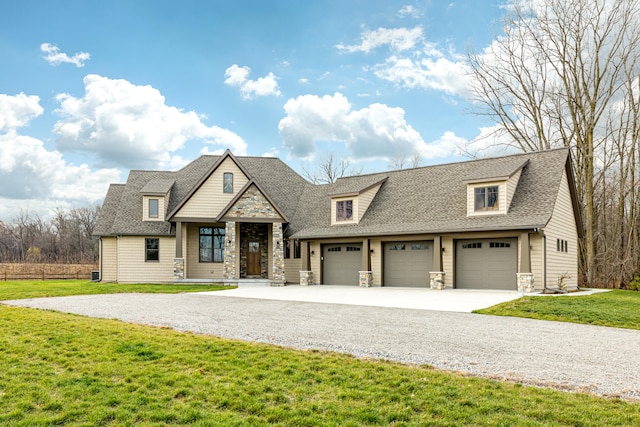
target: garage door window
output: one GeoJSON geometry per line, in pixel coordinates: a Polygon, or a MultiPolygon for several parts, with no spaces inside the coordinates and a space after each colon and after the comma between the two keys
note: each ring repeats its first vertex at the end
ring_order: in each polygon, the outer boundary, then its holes
{"type": "Polygon", "coordinates": [[[462,245],[462,248],[465,249],[481,249],[482,247],[482,243],[478,242],[474,243],[467,243],[462,245]]]}
{"type": "Polygon", "coordinates": [[[359,247],[347,246],[346,249],[347,252],[357,252],[361,251],[361,248],[359,247]]]}
{"type": "Polygon", "coordinates": [[[328,252],[341,252],[341,247],[332,247],[327,249],[328,252]]]}
{"type": "Polygon", "coordinates": [[[395,250],[405,250],[405,245],[403,244],[393,244],[395,245],[390,245],[388,246],[388,250],[394,251],[395,250]]]}
{"type": "Polygon", "coordinates": [[[507,248],[511,247],[510,243],[500,242],[490,242],[490,248],[507,248]]]}
{"type": "Polygon", "coordinates": [[[412,250],[429,250],[429,245],[427,244],[412,244],[411,247],[412,250]]]}

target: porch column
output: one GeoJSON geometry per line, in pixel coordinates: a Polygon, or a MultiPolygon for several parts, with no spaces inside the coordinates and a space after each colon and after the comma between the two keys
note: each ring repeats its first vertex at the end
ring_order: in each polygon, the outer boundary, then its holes
{"type": "Polygon", "coordinates": [[[362,252],[361,269],[359,272],[359,287],[371,287],[373,283],[372,276],[371,266],[370,249],[369,239],[363,239],[362,248],[362,252]]]}
{"type": "Polygon", "coordinates": [[[272,245],[273,251],[272,255],[273,259],[272,264],[272,286],[284,286],[285,282],[284,269],[284,244],[282,227],[282,223],[272,223],[272,245]]]}
{"type": "Polygon", "coordinates": [[[182,244],[182,222],[176,222],[176,232],[175,247],[174,270],[174,280],[183,280],[185,277],[185,261],[183,257],[182,244]]]}
{"type": "Polygon", "coordinates": [[[236,274],[236,221],[229,221],[225,223],[224,259],[223,274],[223,279],[237,279],[236,274]]]}
{"type": "Polygon", "coordinates": [[[445,274],[443,270],[442,255],[442,243],[441,236],[435,236],[434,239],[433,253],[432,266],[432,271],[429,272],[430,278],[430,288],[436,290],[443,290],[445,287],[445,274]]]}
{"type": "Polygon", "coordinates": [[[520,262],[518,267],[517,280],[517,289],[519,294],[522,295],[534,292],[535,288],[534,283],[534,276],[531,270],[531,259],[530,248],[529,233],[527,232],[521,234],[519,240],[518,238],[519,246],[520,262]]]}

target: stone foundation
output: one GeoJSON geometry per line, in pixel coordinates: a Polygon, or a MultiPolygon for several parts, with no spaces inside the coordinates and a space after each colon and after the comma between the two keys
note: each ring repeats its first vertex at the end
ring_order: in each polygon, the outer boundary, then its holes
{"type": "Polygon", "coordinates": [[[517,273],[517,289],[519,294],[521,295],[533,293],[535,291],[534,280],[534,273],[517,273]]]}
{"type": "Polygon", "coordinates": [[[174,270],[173,274],[174,280],[183,280],[185,277],[185,259],[183,258],[174,258],[173,265],[174,266],[174,270]]]}
{"type": "Polygon", "coordinates": [[[359,271],[359,286],[362,287],[371,287],[373,283],[372,275],[372,271],[359,271]]]}
{"type": "Polygon", "coordinates": [[[306,286],[313,285],[313,272],[311,271],[300,271],[300,285],[302,286],[306,286]]]}
{"type": "Polygon", "coordinates": [[[433,290],[441,290],[445,289],[445,273],[440,271],[438,272],[430,272],[430,288],[433,290]]]}

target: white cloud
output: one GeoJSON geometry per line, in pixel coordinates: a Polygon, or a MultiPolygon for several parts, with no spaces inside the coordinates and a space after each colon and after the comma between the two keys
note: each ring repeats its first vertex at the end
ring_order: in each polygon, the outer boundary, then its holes
{"type": "Polygon", "coordinates": [[[185,112],[175,107],[166,105],[164,98],[158,90],[150,86],[137,86],[125,80],[111,79],[97,75],[87,75],[84,79],[85,93],[83,97],[77,98],[67,94],[61,94],[56,97],[61,106],[57,111],[63,118],[54,124],[54,131],[58,137],[59,150],[87,151],[95,154],[104,164],[130,168],[163,168],[177,163],[172,154],[183,147],[187,140],[199,140],[205,143],[232,149],[235,154],[242,155],[246,154],[247,145],[239,136],[231,131],[215,126],[208,126],[203,123],[200,116],[192,111],[185,112]]]}
{"type": "Polygon", "coordinates": [[[433,52],[429,56],[420,60],[412,58],[392,56],[386,60],[385,64],[380,64],[374,67],[374,73],[378,78],[389,81],[400,86],[410,88],[418,88],[442,91],[451,95],[465,95],[468,91],[468,65],[463,60],[455,61],[444,57],[440,54],[433,52]]]}
{"type": "Polygon", "coordinates": [[[414,18],[418,18],[422,16],[422,12],[415,7],[411,5],[406,5],[401,8],[398,13],[398,16],[401,18],[409,17],[414,18]]]}
{"type": "Polygon", "coordinates": [[[90,54],[86,52],[79,52],[70,57],[65,53],[60,51],[60,50],[56,45],[48,43],[43,43],[39,46],[41,51],[46,54],[43,58],[51,65],[54,66],[64,63],[70,63],[76,65],[76,67],[83,67],[86,61],[90,59],[90,54]]]}
{"type": "Polygon", "coordinates": [[[241,67],[236,64],[234,64],[225,70],[225,79],[224,83],[230,86],[239,87],[243,99],[250,99],[256,96],[267,96],[271,95],[276,96],[281,96],[276,77],[271,71],[267,76],[258,78],[257,80],[252,80],[248,78],[251,71],[249,67],[245,66],[241,67]]]}
{"type": "Polygon", "coordinates": [[[9,132],[14,131],[18,128],[25,126],[33,119],[41,115],[44,110],[40,105],[38,96],[28,96],[23,93],[13,96],[4,94],[0,94],[0,131],[9,132]]]}
{"type": "Polygon", "coordinates": [[[352,110],[351,105],[344,95],[337,93],[332,96],[328,95],[321,97],[313,95],[304,95],[297,98],[288,100],[284,107],[287,116],[279,122],[279,130],[283,140],[283,146],[294,156],[300,158],[310,158],[315,150],[315,143],[319,141],[334,141],[343,142],[355,158],[386,158],[399,155],[410,155],[417,150],[421,150],[426,146],[419,133],[405,121],[403,109],[376,103],[359,110],[352,110]]]}
{"type": "Polygon", "coordinates": [[[416,44],[423,39],[423,32],[422,27],[418,26],[412,29],[402,28],[389,29],[385,28],[379,28],[373,31],[369,30],[364,31],[361,36],[361,40],[360,44],[352,45],[345,45],[341,43],[335,47],[340,51],[350,53],[361,52],[368,53],[371,51],[383,46],[389,46],[392,51],[405,51],[414,48],[416,44]]]}

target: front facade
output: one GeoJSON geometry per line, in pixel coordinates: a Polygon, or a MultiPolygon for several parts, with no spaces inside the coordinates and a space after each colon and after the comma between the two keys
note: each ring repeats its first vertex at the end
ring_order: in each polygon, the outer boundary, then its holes
{"type": "Polygon", "coordinates": [[[310,184],[277,158],[236,157],[228,152],[221,156],[203,156],[176,172],[132,171],[126,183],[111,185],[95,230],[100,239],[100,280],[124,283],[147,282],[234,282],[252,279],[278,285],[295,283],[341,285],[520,290],[575,289],[578,283],[578,243],[581,227],[569,150],[557,150],[343,178],[332,184],[310,184]]]}

